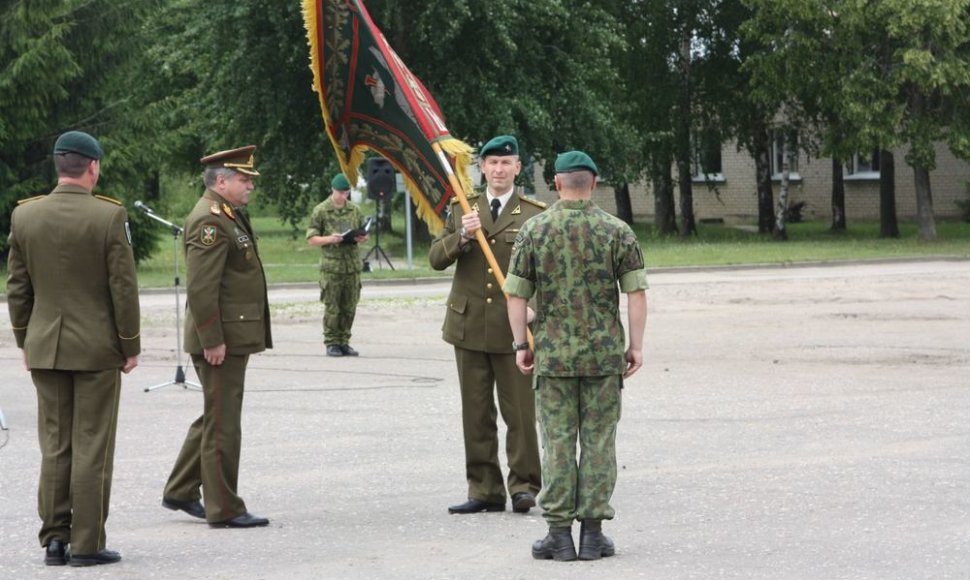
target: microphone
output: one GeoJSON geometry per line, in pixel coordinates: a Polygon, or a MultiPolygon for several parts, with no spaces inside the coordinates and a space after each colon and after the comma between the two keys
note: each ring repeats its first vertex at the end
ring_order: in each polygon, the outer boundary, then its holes
{"type": "Polygon", "coordinates": [[[134,207],[148,214],[153,214],[155,213],[153,209],[143,203],[143,202],[139,200],[134,202],[134,207]]]}

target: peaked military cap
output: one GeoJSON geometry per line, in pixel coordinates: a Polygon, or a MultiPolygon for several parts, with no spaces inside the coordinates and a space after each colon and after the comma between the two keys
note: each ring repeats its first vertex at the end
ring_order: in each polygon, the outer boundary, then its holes
{"type": "Polygon", "coordinates": [[[350,183],[346,177],[343,173],[337,173],[331,181],[331,186],[333,190],[342,191],[346,191],[351,189],[350,183]]]}
{"type": "Polygon", "coordinates": [[[510,156],[519,154],[518,145],[516,138],[510,135],[502,135],[493,138],[482,147],[479,154],[482,159],[490,155],[499,156],[510,156]]]}
{"type": "Polygon", "coordinates": [[[255,144],[235,149],[217,152],[206,156],[200,159],[201,163],[205,164],[207,168],[223,168],[232,169],[248,175],[255,176],[261,175],[255,170],[254,160],[255,144]]]}
{"type": "Polygon", "coordinates": [[[57,138],[54,147],[54,155],[62,155],[68,153],[75,153],[94,160],[99,160],[103,157],[104,152],[98,141],[93,137],[85,132],[77,131],[68,131],[57,138]]]}
{"type": "Polygon", "coordinates": [[[589,171],[598,176],[598,170],[592,159],[585,153],[581,151],[569,151],[560,154],[557,158],[554,167],[556,173],[569,173],[579,171],[589,171]]]}

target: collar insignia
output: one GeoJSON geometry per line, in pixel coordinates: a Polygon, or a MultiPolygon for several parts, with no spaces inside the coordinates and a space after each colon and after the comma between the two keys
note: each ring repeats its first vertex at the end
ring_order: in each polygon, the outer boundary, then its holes
{"type": "Polygon", "coordinates": [[[223,203],[221,207],[222,211],[226,214],[226,216],[233,220],[235,220],[236,219],[232,209],[228,204],[224,203],[223,203]]]}

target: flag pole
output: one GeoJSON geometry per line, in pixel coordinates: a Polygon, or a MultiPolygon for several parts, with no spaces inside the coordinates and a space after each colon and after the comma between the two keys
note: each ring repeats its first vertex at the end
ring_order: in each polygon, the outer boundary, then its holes
{"type": "MultiPolygon", "coordinates": [[[[447,174],[450,184],[461,206],[464,213],[470,213],[472,210],[460,182],[457,178],[446,155],[437,141],[432,141],[431,145],[438,157],[440,163],[447,174]]],[[[482,229],[478,228],[475,233],[475,237],[500,287],[504,289],[505,277],[502,269],[497,262],[482,229]]],[[[534,344],[532,332],[527,326],[527,338],[530,348],[534,350],[534,344]]],[[[508,295],[503,290],[507,299],[508,295]]]]}

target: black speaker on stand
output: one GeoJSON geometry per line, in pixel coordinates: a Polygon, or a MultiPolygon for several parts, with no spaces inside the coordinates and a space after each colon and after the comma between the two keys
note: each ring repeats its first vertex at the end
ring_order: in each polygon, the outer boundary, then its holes
{"type": "Polygon", "coordinates": [[[395,175],[392,165],[386,159],[379,157],[373,157],[366,160],[366,177],[368,197],[376,201],[375,221],[377,225],[375,240],[375,244],[364,257],[364,271],[370,271],[369,260],[373,255],[382,269],[385,262],[393,270],[395,270],[390,260],[380,245],[380,233],[384,225],[380,218],[380,213],[382,205],[389,202],[390,196],[394,194],[395,184],[395,175]]]}

